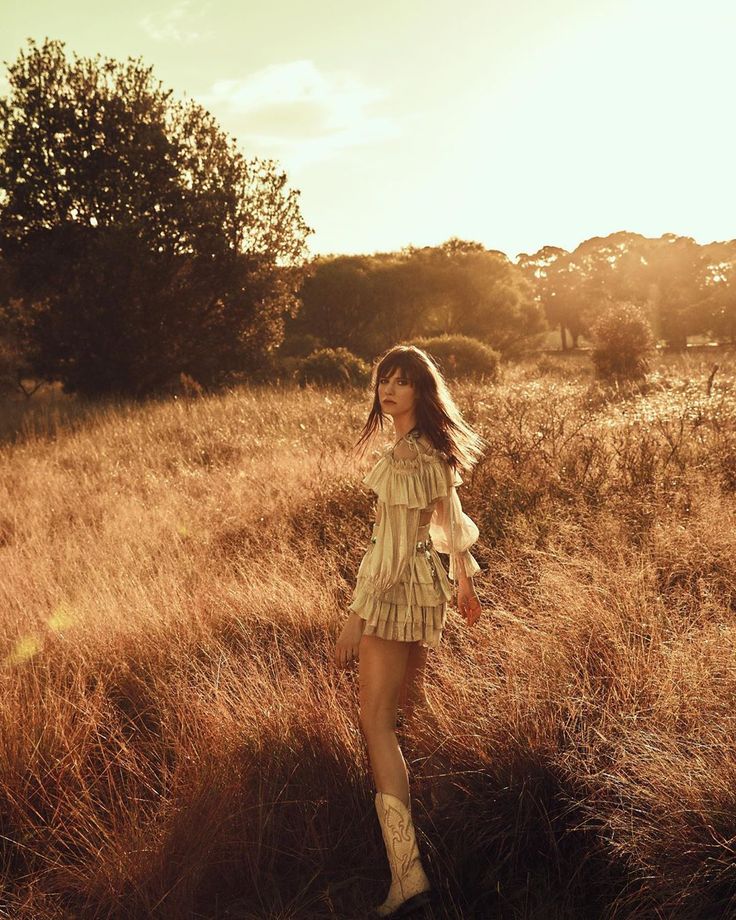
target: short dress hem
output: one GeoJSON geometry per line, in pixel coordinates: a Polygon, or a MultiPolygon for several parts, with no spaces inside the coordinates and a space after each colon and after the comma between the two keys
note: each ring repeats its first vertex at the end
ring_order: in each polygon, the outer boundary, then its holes
{"type": "MultiPolygon", "coordinates": [[[[348,608],[365,620],[364,634],[386,639],[411,642],[418,641],[425,647],[438,648],[446,620],[446,603],[452,599],[452,586],[436,551],[433,547],[420,543],[413,562],[413,576],[405,574],[399,582],[380,597],[373,593],[368,579],[359,570],[354,596],[348,608]],[[411,589],[411,598],[407,597],[411,589]]],[[[369,554],[374,550],[371,545],[365,555],[360,568],[364,570],[369,565],[369,554]]]]}

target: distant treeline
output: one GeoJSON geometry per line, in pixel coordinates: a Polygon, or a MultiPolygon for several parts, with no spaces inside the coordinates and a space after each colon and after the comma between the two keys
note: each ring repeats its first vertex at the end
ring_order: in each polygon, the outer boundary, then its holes
{"type": "Polygon", "coordinates": [[[8,68],[9,93],[0,100],[0,384],[25,387],[25,380],[59,380],[67,392],[143,395],[159,391],[182,374],[209,388],[273,368],[277,356],[290,358],[341,347],[368,361],[391,343],[447,335],[473,337],[507,358],[538,347],[550,328],[559,329],[561,348],[574,347],[609,303],[625,301],[641,306],[658,340],[681,348],[689,335],[703,333],[732,343],[736,335],[735,241],[699,246],[692,239],[666,235],[656,240],[625,232],[586,241],[571,253],[552,246],[514,259],[474,242],[452,239],[439,246],[370,255],[308,258],[306,227],[295,191],[272,161],[245,158],[208,112],[194,102],[176,102],[140,60],[68,58],[62,42],[46,40],[40,48],[32,40],[8,68]]]}
{"type": "Polygon", "coordinates": [[[477,243],[453,239],[438,247],[407,248],[399,252],[366,256],[332,256],[315,259],[301,290],[302,307],[288,323],[284,349],[293,354],[304,354],[316,347],[345,347],[367,359],[392,342],[440,334],[462,334],[482,340],[507,356],[536,347],[549,328],[559,330],[561,349],[574,348],[610,303],[629,302],[642,308],[657,339],[672,348],[685,347],[687,336],[701,334],[732,343],[736,340],[736,241],[700,245],[690,238],[667,234],[656,240],[629,231],[587,240],[571,252],[549,245],[532,254],[523,253],[514,261],[498,250],[489,250],[477,243]]]}

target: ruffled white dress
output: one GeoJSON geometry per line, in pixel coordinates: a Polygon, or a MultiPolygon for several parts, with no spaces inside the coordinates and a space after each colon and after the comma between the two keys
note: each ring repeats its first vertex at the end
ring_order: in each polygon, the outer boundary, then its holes
{"type": "Polygon", "coordinates": [[[456,490],[463,480],[450,466],[444,454],[421,443],[417,431],[402,439],[413,447],[415,455],[406,459],[395,459],[392,446],[388,448],[362,482],[375,491],[379,507],[371,541],[361,561],[349,609],[365,620],[364,634],[402,641],[419,641],[422,645],[435,648],[439,645],[446,618],[446,604],[452,597],[456,561],[460,561],[469,577],[481,570],[468,548],[478,540],[478,527],[463,510],[456,490]],[[449,577],[437,553],[450,555],[449,577]],[[432,514],[428,524],[420,525],[423,510],[425,520],[431,508],[432,514]]]}

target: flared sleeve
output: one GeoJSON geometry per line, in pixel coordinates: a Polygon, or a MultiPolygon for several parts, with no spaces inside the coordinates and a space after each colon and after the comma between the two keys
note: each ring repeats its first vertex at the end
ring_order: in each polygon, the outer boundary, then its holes
{"type": "Polygon", "coordinates": [[[468,549],[478,541],[479,533],[478,528],[471,518],[463,511],[457,488],[463,481],[459,474],[446,464],[447,489],[443,497],[436,505],[430,524],[429,530],[432,541],[437,551],[449,555],[449,576],[451,580],[456,581],[456,561],[461,560],[466,576],[471,577],[480,571],[480,566],[468,549]]]}

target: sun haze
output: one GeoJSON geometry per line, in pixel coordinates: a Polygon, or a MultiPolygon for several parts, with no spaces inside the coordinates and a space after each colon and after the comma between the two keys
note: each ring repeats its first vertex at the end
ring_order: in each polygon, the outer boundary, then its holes
{"type": "Polygon", "coordinates": [[[312,252],[383,252],[409,245],[434,245],[452,236],[475,240],[513,256],[549,244],[572,248],[586,238],[625,229],[655,237],[667,231],[692,236],[700,242],[733,238],[736,195],[730,172],[735,129],[731,118],[736,10],[730,0],[703,0],[698,4],[660,0],[524,0],[515,4],[478,0],[453,5],[435,0],[349,4],[326,0],[247,5],[230,0],[168,0],[154,4],[137,0],[104,8],[87,0],[6,5],[0,16],[0,50],[5,61],[12,61],[28,39],[58,38],[79,55],[142,56],[167,87],[201,101],[248,154],[277,158],[300,193],[304,216],[314,229],[312,252]]]}

